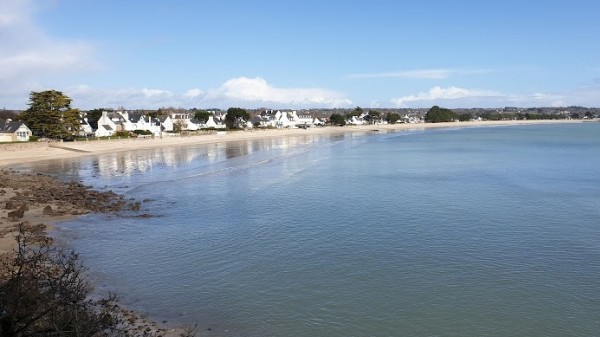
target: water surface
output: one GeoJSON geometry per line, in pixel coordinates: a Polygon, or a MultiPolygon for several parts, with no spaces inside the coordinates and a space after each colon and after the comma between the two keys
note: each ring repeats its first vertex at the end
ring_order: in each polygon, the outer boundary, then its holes
{"type": "Polygon", "coordinates": [[[68,238],[82,255],[100,289],[119,291],[124,302],[161,320],[198,323],[216,336],[509,336],[590,336],[600,331],[600,181],[600,123],[454,129],[364,135],[310,136],[129,152],[106,156],[44,163],[33,167],[102,188],[112,189],[144,202],[145,212],[160,215],[151,219],[90,216],[62,225],[61,237],[68,238]]]}

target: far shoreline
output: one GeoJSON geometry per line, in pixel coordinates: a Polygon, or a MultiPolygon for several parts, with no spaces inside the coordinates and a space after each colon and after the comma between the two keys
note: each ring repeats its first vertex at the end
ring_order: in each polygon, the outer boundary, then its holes
{"type": "Polygon", "coordinates": [[[46,142],[14,143],[0,144],[0,167],[5,167],[61,159],[72,159],[86,156],[146,149],[222,143],[234,141],[315,135],[329,135],[378,131],[401,131],[418,130],[491,126],[512,126],[545,124],[586,123],[582,120],[534,120],[528,121],[516,120],[508,121],[479,121],[434,123],[363,125],[358,126],[350,125],[342,127],[333,126],[315,127],[304,129],[254,129],[243,131],[228,131],[224,134],[220,133],[215,133],[200,135],[178,136],[167,136],[160,138],[139,138],[50,143],[46,142]]]}

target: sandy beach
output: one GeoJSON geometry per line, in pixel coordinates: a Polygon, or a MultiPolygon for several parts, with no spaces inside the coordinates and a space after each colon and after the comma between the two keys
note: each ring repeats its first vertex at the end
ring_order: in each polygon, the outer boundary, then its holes
{"type": "Polygon", "coordinates": [[[375,131],[396,131],[441,128],[472,127],[512,125],[569,123],[581,123],[581,120],[536,120],[534,121],[496,121],[474,122],[431,123],[409,124],[373,125],[334,127],[314,127],[306,129],[277,129],[238,131],[233,131],[185,136],[167,136],[160,138],[140,138],[101,140],[96,141],[20,143],[0,144],[0,167],[29,163],[53,159],[62,159],[141,149],[193,145],[197,145],[265,138],[301,136],[310,134],[319,135],[375,131]]]}

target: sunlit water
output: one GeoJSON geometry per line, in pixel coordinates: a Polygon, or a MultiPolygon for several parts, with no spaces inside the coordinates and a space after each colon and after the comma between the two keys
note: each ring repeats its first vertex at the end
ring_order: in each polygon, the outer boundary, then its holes
{"type": "Polygon", "coordinates": [[[31,167],[102,188],[111,189],[144,202],[144,212],[161,216],[151,218],[88,216],[63,225],[58,235],[67,239],[82,255],[100,289],[120,292],[123,302],[162,321],[197,323],[212,336],[592,336],[600,329],[600,122],[576,125],[494,127],[337,136],[308,136],[203,146],[139,151],[41,164],[31,167]]]}

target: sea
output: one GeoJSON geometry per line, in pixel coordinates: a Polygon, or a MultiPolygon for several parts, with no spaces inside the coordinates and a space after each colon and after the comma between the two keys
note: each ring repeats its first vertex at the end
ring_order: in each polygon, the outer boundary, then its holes
{"type": "Polygon", "coordinates": [[[358,133],[301,136],[133,151],[32,164],[20,167],[124,194],[126,198],[143,202],[141,212],[121,215],[88,215],[61,224],[53,236],[79,252],[98,291],[119,293],[122,303],[166,324],[197,324],[202,336],[594,336],[600,332],[600,123],[455,128],[385,132],[375,130],[358,133]]]}

